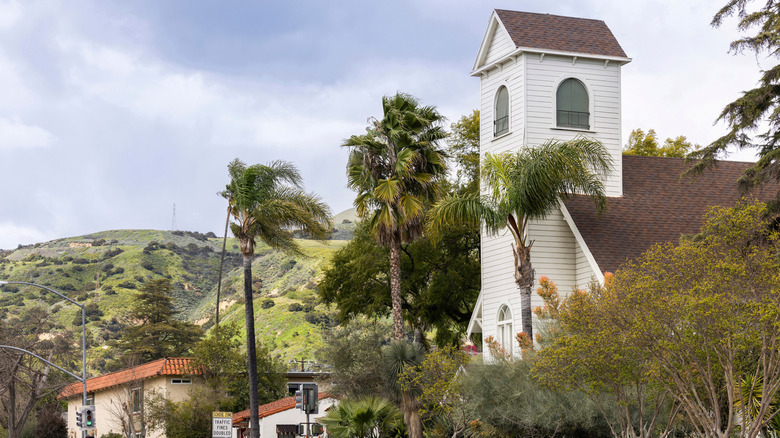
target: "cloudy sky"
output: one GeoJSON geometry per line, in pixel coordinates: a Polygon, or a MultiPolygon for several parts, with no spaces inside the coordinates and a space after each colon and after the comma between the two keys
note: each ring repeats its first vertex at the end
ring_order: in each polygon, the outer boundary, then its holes
{"type": "Polygon", "coordinates": [[[605,20],[633,62],[623,67],[623,140],[633,128],[655,128],[661,138],[683,134],[696,143],[707,144],[724,132],[724,125],[712,125],[723,106],[757,83],[759,69],[773,63],[749,54],[735,56],[727,53],[729,42],[737,37],[733,20],[714,30],[708,23],[725,0],[559,0],[553,1],[395,0],[198,1],[192,0],[0,0],[0,249],[105,230],[133,228],[172,229],[174,204],[177,229],[220,233],[224,225],[225,201],[215,194],[227,183],[226,164],[237,157],[250,164],[280,159],[294,162],[301,171],[307,190],[318,192],[336,213],[351,207],[355,195],[346,188],[344,138],[363,132],[368,116],[381,114],[380,97],[401,90],[435,106],[452,122],[477,107],[479,80],[468,76],[493,7],[605,20]]]}

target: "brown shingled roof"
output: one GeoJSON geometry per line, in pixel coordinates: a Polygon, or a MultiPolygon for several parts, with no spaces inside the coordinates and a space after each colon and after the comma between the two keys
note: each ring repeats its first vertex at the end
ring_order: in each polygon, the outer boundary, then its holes
{"type": "Polygon", "coordinates": [[[627,56],[610,30],[604,22],[599,20],[560,16],[555,15],[503,10],[497,9],[496,13],[517,47],[545,49],[556,51],[626,58],[627,56]]]}
{"type": "MultiPolygon", "coordinates": [[[[294,397],[288,397],[262,405],[258,407],[259,418],[263,418],[272,415],[276,413],[295,408],[295,402],[294,397]]],[[[250,410],[248,409],[243,411],[233,414],[233,425],[236,426],[249,421],[250,414],[250,410]]],[[[326,392],[320,392],[318,395],[318,401],[329,398],[333,397],[326,392]]]]}
{"type": "MultiPolygon", "coordinates": [[[[695,234],[700,230],[703,215],[710,206],[734,206],[740,196],[736,181],[752,163],[720,161],[716,167],[693,180],[686,178],[681,180],[680,175],[688,168],[683,159],[651,157],[623,156],[623,198],[609,198],[606,212],[600,218],[595,215],[593,204],[589,198],[578,196],[568,200],[565,205],[602,272],[615,272],[621,264],[640,255],[657,242],[676,241],[684,234],[695,234]]],[[[762,200],[772,199],[779,187],[772,185],[753,195],[762,200]]]]}
{"type": "MultiPolygon", "coordinates": [[[[201,371],[193,366],[191,358],[163,358],[131,368],[87,379],[87,391],[88,393],[123,384],[156,376],[200,375],[201,371]]],[[[64,388],[58,398],[69,398],[82,394],[83,385],[80,381],[69,385],[64,388]]]]}

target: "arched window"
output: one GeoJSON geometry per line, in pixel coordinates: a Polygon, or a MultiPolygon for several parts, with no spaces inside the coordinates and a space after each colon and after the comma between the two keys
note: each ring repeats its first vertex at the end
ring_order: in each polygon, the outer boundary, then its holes
{"type": "Polygon", "coordinates": [[[495,100],[494,123],[494,138],[509,131],[509,97],[507,88],[505,86],[501,86],[498,90],[495,100]]]}
{"type": "Polygon", "coordinates": [[[556,107],[557,111],[556,124],[560,127],[566,127],[582,129],[590,129],[589,118],[589,101],[587,91],[583,83],[575,78],[568,78],[559,85],[556,96],[556,107]]]}
{"type": "Polygon", "coordinates": [[[502,348],[508,353],[512,355],[512,348],[514,343],[513,334],[513,326],[511,312],[507,305],[502,305],[498,312],[497,333],[497,339],[502,348]]]}

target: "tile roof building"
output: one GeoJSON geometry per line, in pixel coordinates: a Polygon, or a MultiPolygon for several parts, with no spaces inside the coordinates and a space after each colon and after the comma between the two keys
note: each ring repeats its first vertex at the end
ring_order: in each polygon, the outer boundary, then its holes
{"type": "MultiPolygon", "coordinates": [[[[189,390],[193,384],[197,384],[197,376],[203,373],[193,365],[191,358],[164,358],[130,368],[88,379],[87,384],[88,405],[95,405],[95,422],[97,427],[95,437],[114,432],[128,436],[128,430],[133,437],[155,438],[163,436],[162,431],[145,431],[143,421],[145,395],[156,392],[175,402],[185,400],[189,395],[189,390]]],[[[67,412],[69,436],[81,436],[76,423],[75,412],[82,404],[82,384],[79,382],[66,386],[59,395],[59,399],[67,399],[67,412]]]]}
{"type": "MultiPolygon", "coordinates": [[[[295,408],[295,402],[294,397],[287,397],[258,407],[260,422],[260,437],[273,437],[277,436],[278,426],[288,426],[302,423],[306,421],[306,416],[302,413],[300,409],[295,408]]],[[[249,409],[233,414],[233,426],[238,429],[238,437],[248,436],[247,429],[249,422],[250,412],[249,409]]],[[[310,415],[310,421],[315,422],[317,418],[325,415],[327,410],[336,403],[336,399],[332,396],[326,393],[318,393],[319,407],[319,413],[315,415],[310,415]]]]}

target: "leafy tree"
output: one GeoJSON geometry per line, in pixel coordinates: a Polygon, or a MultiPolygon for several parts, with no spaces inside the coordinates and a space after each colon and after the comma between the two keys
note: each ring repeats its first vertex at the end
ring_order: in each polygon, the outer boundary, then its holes
{"type": "Polygon", "coordinates": [[[292,235],[292,229],[298,229],[315,239],[325,239],[331,226],[329,208],[315,195],[302,191],[300,174],[292,164],[282,161],[275,161],[267,165],[258,164],[249,166],[237,159],[228,165],[230,181],[221,195],[229,201],[230,213],[234,221],[231,225],[231,231],[238,238],[243,259],[245,312],[250,402],[250,421],[252,438],[259,438],[257,353],[255,343],[253,293],[252,288],[252,263],[255,245],[258,239],[275,249],[297,254],[302,254],[292,235]]]}
{"type": "MultiPolygon", "coordinates": [[[[55,395],[67,384],[70,377],[58,372],[53,372],[50,366],[30,355],[9,349],[0,349],[0,426],[6,430],[8,438],[19,438],[25,425],[39,403],[55,395]]],[[[51,315],[44,308],[32,307],[23,310],[22,314],[0,321],[0,339],[3,344],[30,351],[52,362],[64,364],[75,358],[74,352],[75,337],[52,319],[51,315]]]]}
{"type": "MultiPolygon", "coordinates": [[[[401,266],[402,306],[408,322],[419,333],[434,329],[436,334],[435,341],[439,346],[457,344],[463,337],[480,289],[479,240],[479,231],[477,227],[450,227],[436,244],[424,237],[410,244],[402,245],[401,266]]],[[[335,253],[319,284],[318,293],[323,302],[337,304],[339,318],[343,321],[362,315],[372,317],[389,315],[391,307],[388,271],[388,248],[376,245],[368,224],[360,223],[351,242],[335,253]]]]}
{"type": "MultiPolygon", "coordinates": [[[[145,409],[149,429],[164,431],[166,436],[184,438],[210,436],[211,426],[211,412],[218,410],[236,412],[245,409],[249,402],[249,389],[246,383],[246,357],[243,351],[239,328],[235,322],[222,325],[199,343],[193,351],[194,364],[202,371],[202,375],[193,377],[202,378],[203,385],[196,385],[191,388],[188,399],[180,402],[173,402],[162,393],[149,394],[145,409]]],[[[272,357],[269,351],[261,346],[257,351],[258,377],[258,401],[263,404],[280,399],[286,395],[286,381],[284,377],[285,366],[279,359],[272,357]]]]}
{"type": "Polygon", "coordinates": [[[402,390],[419,394],[417,398],[421,406],[420,413],[426,418],[432,433],[436,436],[443,436],[449,434],[454,438],[465,433],[470,419],[466,412],[466,407],[470,394],[463,391],[458,376],[461,371],[471,360],[471,356],[456,348],[449,347],[429,352],[422,361],[419,367],[407,367],[400,375],[398,379],[402,390]]]}
{"type": "Polygon", "coordinates": [[[530,252],[532,242],[528,241],[526,231],[528,221],[543,218],[564,199],[573,193],[583,193],[592,197],[599,212],[606,207],[606,199],[602,177],[608,174],[611,168],[611,160],[605,148],[597,141],[578,136],[573,140],[565,142],[552,140],[536,147],[528,147],[517,153],[485,154],[481,176],[489,195],[483,198],[475,194],[445,197],[432,208],[429,228],[433,236],[441,236],[446,227],[458,224],[467,224],[478,227],[483,220],[488,233],[496,234],[508,227],[514,239],[513,251],[515,262],[514,276],[521,293],[521,310],[523,331],[528,339],[533,339],[531,296],[535,273],[531,263],[530,252]]]}
{"type": "Polygon", "coordinates": [[[35,428],[35,436],[38,438],[67,438],[67,422],[63,417],[61,411],[61,406],[56,403],[50,403],[41,406],[38,410],[37,417],[37,422],[35,428]]]}
{"type": "Polygon", "coordinates": [[[615,438],[668,436],[675,425],[673,421],[680,406],[672,402],[668,389],[658,383],[653,374],[654,363],[641,347],[631,344],[631,334],[623,330],[623,324],[613,318],[613,314],[606,312],[607,301],[616,297],[608,291],[612,274],[606,273],[605,280],[607,287],[594,282],[590,286],[590,291],[575,290],[567,299],[561,301],[554,283],[542,276],[538,293],[545,299],[545,306],[537,311],[537,315],[551,327],[545,339],[546,347],[540,350],[532,371],[537,379],[546,387],[563,390],[578,390],[587,395],[602,414],[615,438]]]}
{"type": "Polygon", "coordinates": [[[589,296],[575,294],[566,326],[575,329],[567,342],[583,342],[578,346],[594,345],[593,355],[603,355],[605,360],[590,360],[570,351],[557,361],[561,367],[551,378],[573,372],[593,383],[607,383],[609,378],[594,378],[594,373],[623,373],[632,380],[631,373],[644,372],[674,399],[697,436],[712,437],[756,437],[766,433],[766,427],[778,414],[773,402],[780,393],[780,292],[777,284],[779,234],[763,203],[746,203],[730,209],[716,208],[709,212],[699,235],[684,239],[677,245],[670,243],[656,245],[638,259],[617,272],[604,288],[589,296]],[[596,318],[592,326],[588,318],[596,318]],[[755,400],[747,405],[743,400],[755,400]]]}
{"type": "Polygon", "coordinates": [[[469,115],[464,115],[455,123],[451,124],[451,133],[447,141],[454,160],[458,167],[456,177],[460,192],[478,193],[479,189],[480,145],[480,114],[479,110],[475,110],[469,115]]]}
{"type": "MultiPolygon", "coordinates": [[[[780,106],[780,89],[777,84],[780,73],[780,63],[760,72],[761,76],[756,87],[742,93],[741,97],[726,105],[716,121],[726,121],[729,128],[728,132],[707,146],[691,154],[690,158],[698,160],[687,173],[696,175],[715,165],[717,158],[727,155],[729,147],[757,150],[759,160],[746,170],[738,182],[741,188],[746,191],[770,181],[780,181],[780,120],[777,116],[780,106]]],[[[776,2],[771,0],[754,10],[749,9],[750,0],[728,0],[712,19],[711,26],[720,27],[725,19],[733,15],[739,17],[738,28],[742,32],[755,31],[755,35],[747,35],[732,42],[729,51],[733,53],[753,52],[758,56],[765,54],[769,57],[778,57],[780,46],[778,27],[780,11],[776,2]]],[[[770,210],[777,211],[780,207],[780,190],[776,199],[770,203],[770,210]]]]}
{"type": "Polygon", "coordinates": [[[120,368],[130,363],[139,364],[166,357],[186,355],[203,336],[203,330],[195,324],[179,321],[175,317],[178,312],[174,309],[173,300],[171,296],[172,286],[170,280],[162,278],[146,282],[135,296],[134,305],[129,311],[128,319],[134,323],[126,327],[122,336],[114,344],[120,352],[120,356],[115,362],[112,368],[120,368]]]}
{"type": "Polygon", "coordinates": [[[316,353],[319,362],[331,365],[333,369],[329,383],[331,387],[328,391],[337,395],[353,399],[359,399],[372,395],[385,394],[386,390],[384,375],[384,362],[380,346],[387,345],[392,337],[392,326],[379,319],[373,321],[358,317],[341,326],[332,328],[326,335],[323,345],[316,353]]]}
{"type": "Polygon", "coordinates": [[[351,399],[341,400],[339,404],[329,410],[327,414],[317,420],[326,427],[328,437],[339,438],[384,438],[394,436],[402,425],[401,416],[397,408],[387,401],[374,396],[355,400],[351,399]]]}
{"type": "Polygon", "coordinates": [[[382,97],[383,119],[371,119],[365,134],[352,136],[342,145],[350,148],[347,170],[348,186],[358,193],[355,204],[358,213],[369,225],[379,242],[389,247],[390,289],[395,339],[403,338],[401,274],[401,244],[415,240],[422,234],[425,205],[439,197],[440,184],[445,176],[445,156],[437,143],[447,135],[440,125],[444,118],[431,106],[421,106],[415,98],[406,94],[398,93],[393,96],[382,97]]]}
{"type": "Polygon", "coordinates": [[[626,147],[623,151],[623,155],[653,156],[656,157],[672,157],[683,158],[691,152],[700,148],[700,146],[691,144],[684,136],[679,136],[675,138],[667,138],[661,147],[658,143],[658,139],[655,130],[651,129],[646,133],[641,129],[636,129],[631,132],[626,147]]]}

